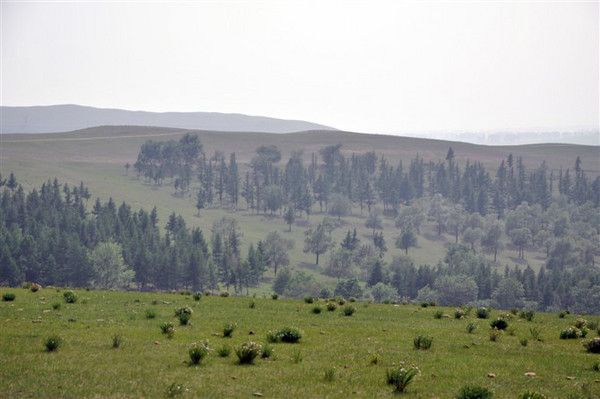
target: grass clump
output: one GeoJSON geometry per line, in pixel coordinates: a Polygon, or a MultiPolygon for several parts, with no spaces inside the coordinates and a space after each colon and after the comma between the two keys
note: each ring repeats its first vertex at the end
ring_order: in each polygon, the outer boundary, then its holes
{"type": "Polygon", "coordinates": [[[226,323],[223,328],[223,337],[230,338],[233,336],[233,333],[237,327],[237,324],[235,323],[226,323]]]}
{"type": "Polygon", "coordinates": [[[332,302],[328,302],[326,306],[327,311],[333,312],[334,311],[338,308],[337,307],[336,303],[332,302]]]}
{"type": "Polygon", "coordinates": [[[430,349],[431,346],[433,341],[433,338],[429,336],[423,335],[419,335],[414,338],[413,343],[415,349],[422,350],[426,350],[430,349]]]}
{"type": "Polygon", "coordinates": [[[277,300],[279,297],[277,293],[273,293],[271,296],[272,301],[273,300],[277,300]]]}
{"type": "Polygon", "coordinates": [[[569,313],[570,315],[570,312],[565,310],[560,312],[559,311],[558,316],[559,318],[564,319],[569,313]]]}
{"type": "Polygon", "coordinates": [[[201,292],[197,292],[193,294],[193,299],[196,301],[200,301],[202,297],[202,293],[201,292]]]}
{"type": "Polygon", "coordinates": [[[166,392],[166,396],[170,398],[180,396],[189,390],[183,385],[181,384],[172,383],[172,384],[168,386],[166,392]]]}
{"type": "Polygon", "coordinates": [[[155,310],[151,309],[148,309],[145,311],[145,315],[146,319],[155,319],[157,315],[155,310]]]}
{"type": "Polygon", "coordinates": [[[489,399],[493,398],[493,394],[491,391],[484,387],[473,385],[467,385],[462,387],[455,399],[489,399]]]}
{"type": "Polygon", "coordinates": [[[356,308],[350,305],[346,305],[342,310],[344,316],[351,316],[356,312],[356,308]]]}
{"type": "Polygon", "coordinates": [[[336,371],[335,368],[327,368],[324,373],[324,381],[329,382],[331,382],[335,380],[335,375],[336,371]]]}
{"type": "Polygon", "coordinates": [[[295,364],[302,362],[303,358],[302,352],[299,350],[295,350],[292,355],[292,362],[295,364]]]}
{"type": "Polygon", "coordinates": [[[595,361],[592,365],[592,370],[598,372],[600,372],[600,361],[595,361]]]}
{"type": "Polygon", "coordinates": [[[281,342],[288,343],[297,343],[301,340],[302,336],[302,332],[298,329],[294,327],[284,327],[280,329],[275,331],[269,331],[267,334],[267,341],[271,343],[277,343],[281,342]]]}
{"type": "Polygon", "coordinates": [[[180,325],[187,325],[189,322],[193,313],[193,310],[189,307],[182,307],[175,310],[175,316],[179,319],[180,325]]]}
{"type": "Polygon", "coordinates": [[[78,298],[75,292],[68,290],[70,291],[66,291],[63,293],[63,297],[66,303],[68,303],[72,304],[77,302],[78,298]]]}
{"type": "Polygon", "coordinates": [[[477,327],[476,323],[473,322],[469,322],[466,327],[466,331],[470,334],[474,332],[477,328],[477,327]]]}
{"type": "Polygon", "coordinates": [[[590,353],[600,353],[600,337],[598,337],[590,340],[584,343],[584,348],[590,353]]]}
{"type": "Polygon", "coordinates": [[[415,377],[419,374],[419,370],[415,367],[400,367],[386,370],[386,381],[388,385],[394,386],[394,390],[400,393],[405,391],[407,387],[411,384],[415,377]]]}
{"type": "Polygon", "coordinates": [[[520,342],[521,346],[526,347],[528,344],[528,339],[526,338],[521,338],[519,342],[520,342]]]}
{"type": "Polygon", "coordinates": [[[120,347],[123,341],[122,335],[120,334],[114,334],[112,337],[112,348],[114,348],[116,349],[120,347]]]}
{"type": "Polygon", "coordinates": [[[481,308],[477,308],[476,312],[477,318],[484,319],[485,319],[489,318],[490,314],[490,312],[488,308],[484,307],[479,307],[481,308]]]}
{"type": "Polygon", "coordinates": [[[508,326],[508,322],[502,318],[497,318],[490,323],[490,326],[494,329],[501,330],[505,330],[508,326]]]}
{"type": "Polygon", "coordinates": [[[308,296],[304,298],[304,302],[307,304],[313,304],[314,302],[314,297],[308,296]]]}
{"type": "Polygon", "coordinates": [[[457,319],[461,319],[465,317],[466,316],[466,312],[461,308],[456,308],[454,314],[454,318],[457,319]]]}
{"type": "Polygon", "coordinates": [[[254,300],[252,300],[249,304],[249,306],[247,306],[251,309],[255,309],[256,308],[256,304],[254,300]]]}
{"type": "Polygon", "coordinates": [[[261,358],[265,359],[270,358],[272,357],[274,352],[274,348],[270,345],[267,344],[263,346],[261,354],[261,358]]]}
{"type": "Polygon", "coordinates": [[[530,322],[532,321],[535,315],[535,312],[532,310],[526,310],[520,312],[519,317],[526,320],[530,322]]]}
{"type": "Polygon", "coordinates": [[[61,308],[61,303],[57,302],[56,302],[52,304],[52,308],[55,310],[60,310],[61,308]]]}
{"type": "Polygon", "coordinates": [[[444,314],[442,310],[436,310],[433,315],[434,319],[440,319],[442,318],[444,314]]]}
{"type": "Polygon", "coordinates": [[[63,341],[61,337],[55,335],[47,337],[44,341],[44,346],[46,351],[49,352],[54,352],[58,350],[62,345],[63,341]]]}
{"type": "Polygon", "coordinates": [[[253,364],[255,359],[262,353],[262,345],[255,342],[250,341],[243,344],[236,349],[236,355],[238,358],[238,364],[253,364]]]}
{"type": "Polygon", "coordinates": [[[227,345],[223,345],[222,347],[218,348],[216,352],[219,357],[229,357],[231,353],[231,348],[227,345]]]}
{"type": "Polygon", "coordinates": [[[494,328],[494,329],[491,330],[489,336],[490,341],[495,342],[496,342],[500,341],[502,334],[502,330],[499,330],[494,328]]]}
{"type": "Polygon", "coordinates": [[[381,358],[379,354],[377,353],[375,353],[371,355],[369,359],[369,364],[372,365],[376,365],[380,362],[381,358]]]}
{"type": "Polygon", "coordinates": [[[318,305],[315,305],[311,310],[312,313],[315,314],[320,314],[322,312],[322,308],[318,305]]]}
{"type": "Polygon", "coordinates": [[[167,336],[168,339],[172,338],[175,332],[175,330],[174,326],[172,322],[164,322],[160,324],[161,333],[167,336]]]}
{"type": "Polygon", "coordinates": [[[575,321],[574,326],[579,329],[583,329],[583,328],[587,327],[588,323],[586,319],[580,318],[575,321]]]}
{"type": "Polygon", "coordinates": [[[583,338],[587,335],[587,331],[584,327],[584,329],[580,329],[574,326],[570,326],[560,332],[560,339],[574,339],[583,338]]]}
{"type": "Polygon", "coordinates": [[[210,349],[207,341],[203,341],[205,342],[199,344],[195,343],[192,344],[188,352],[190,360],[190,365],[196,365],[200,364],[205,357],[208,356],[210,349]]]}
{"type": "Polygon", "coordinates": [[[531,337],[535,340],[539,342],[542,342],[543,340],[541,336],[541,331],[539,328],[535,327],[532,327],[529,329],[531,337]]]}
{"type": "Polygon", "coordinates": [[[519,396],[518,399],[547,399],[547,397],[543,394],[536,391],[533,391],[529,390],[527,391],[526,391],[519,396]]]}
{"type": "Polygon", "coordinates": [[[11,302],[15,300],[16,296],[14,293],[4,293],[2,296],[2,300],[6,302],[11,302]]]}

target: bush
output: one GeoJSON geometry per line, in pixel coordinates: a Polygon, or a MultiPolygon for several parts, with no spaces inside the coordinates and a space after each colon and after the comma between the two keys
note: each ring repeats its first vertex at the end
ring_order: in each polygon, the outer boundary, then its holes
{"type": "Polygon", "coordinates": [[[339,306],[343,306],[346,302],[344,298],[337,298],[337,302],[339,306]]]}
{"type": "Polygon", "coordinates": [[[249,308],[252,309],[256,308],[256,304],[254,300],[249,303],[249,308]]]}
{"type": "Polygon", "coordinates": [[[311,310],[313,314],[320,314],[322,312],[322,308],[318,305],[314,306],[311,310]]]}
{"type": "Polygon", "coordinates": [[[296,343],[300,341],[302,337],[302,334],[300,330],[294,327],[285,327],[275,331],[269,331],[267,334],[267,341],[271,343],[285,342],[286,343],[296,343]]]}
{"type": "Polygon", "coordinates": [[[264,344],[261,354],[261,358],[266,359],[266,358],[270,358],[272,357],[274,352],[274,348],[271,346],[267,344],[265,346],[264,344]]]}
{"type": "Polygon", "coordinates": [[[456,308],[454,314],[454,318],[457,319],[461,319],[465,317],[466,315],[465,311],[461,308],[456,308]]]}
{"type": "Polygon", "coordinates": [[[408,386],[418,374],[419,370],[414,367],[405,368],[403,367],[386,370],[386,381],[388,385],[393,385],[396,392],[404,392],[408,386]]]}
{"type": "Polygon", "coordinates": [[[220,292],[219,296],[222,297],[228,297],[230,296],[229,292],[225,291],[221,292],[220,292]]]}
{"type": "Polygon", "coordinates": [[[30,287],[30,291],[34,293],[37,292],[42,288],[41,285],[40,285],[36,283],[32,283],[30,287]]]}
{"type": "Polygon", "coordinates": [[[58,350],[62,344],[62,338],[58,336],[54,335],[54,336],[47,337],[44,342],[44,345],[47,352],[54,352],[58,350]]]}
{"type": "Polygon", "coordinates": [[[466,331],[470,334],[474,332],[477,328],[477,325],[473,322],[469,322],[466,327],[466,331]]]}
{"type": "Polygon", "coordinates": [[[502,335],[502,331],[497,329],[492,329],[490,332],[489,337],[490,341],[495,342],[500,341],[502,335]]]}
{"type": "Polygon", "coordinates": [[[521,346],[526,347],[528,344],[528,339],[526,338],[521,338],[519,342],[520,342],[521,346]]]}
{"type": "Polygon", "coordinates": [[[490,324],[490,326],[494,329],[501,330],[505,330],[508,326],[508,325],[507,321],[501,318],[500,318],[493,320],[490,324]]]}
{"type": "Polygon", "coordinates": [[[334,311],[337,309],[337,305],[333,302],[328,302],[326,306],[327,311],[333,312],[334,311]]]}
{"type": "Polygon", "coordinates": [[[223,337],[231,338],[233,333],[237,326],[235,323],[226,323],[223,328],[223,337]]]}
{"type": "Polygon", "coordinates": [[[432,337],[423,335],[419,335],[414,338],[413,342],[414,346],[415,349],[424,350],[430,349],[433,339],[432,337]]]}
{"type": "Polygon", "coordinates": [[[314,298],[309,296],[304,298],[304,302],[308,304],[313,304],[314,302],[314,298]]]}
{"type": "Polygon", "coordinates": [[[600,337],[597,337],[584,343],[584,346],[589,353],[600,353],[600,337]]]}
{"type": "Polygon", "coordinates": [[[122,343],[123,340],[121,335],[119,334],[114,334],[112,338],[112,347],[115,348],[115,349],[120,347],[122,343]]]}
{"type": "Polygon", "coordinates": [[[342,311],[345,316],[351,316],[356,312],[356,308],[350,305],[346,305],[343,309],[342,311]]]}
{"type": "Polygon", "coordinates": [[[156,318],[156,312],[152,309],[148,309],[145,311],[145,315],[146,319],[152,319],[156,318]]]}
{"type": "Polygon", "coordinates": [[[241,345],[241,346],[236,349],[236,355],[238,358],[239,364],[253,364],[255,359],[260,355],[262,351],[262,346],[259,344],[251,341],[241,345]]]}
{"type": "Polygon", "coordinates": [[[560,339],[576,339],[584,337],[587,333],[587,331],[578,329],[577,327],[572,326],[565,329],[560,332],[560,339]]]}
{"type": "Polygon", "coordinates": [[[331,382],[335,380],[335,368],[329,368],[325,370],[324,375],[324,380],[328,382],[331,382]]]}
{"type": "Polygon", "coordinates": [[[442,310],[436,310],[438,311],[434,312],[434,319],[440,319],[442,318],[444,313],[443,312],[442,310]]]}
{"type": "Polygon", "coordinates": [[[61,303],[57,302],[52,304],[52,308],[55,310],[60,310],[61,306],[61,303]]]}
{"type": "Polygon", "coordinates": [[[182,307],[175,310],[175,316],[179,319],[180,325],[187,325],[193,313],[193,310],[189,307],[182,307]]]}
{"type": "Polygon", "coordinates": [[[566,317],[570,312],[568,311],[562,311],[558,313],[558,317],[562,319],[566,317]]]}
{"type": "Polygon", "coordinates": [[[520,395],[518,398],[519,399],[546,399],[548,398],[544,395],[536,391],[532,391],[528,390],[520,395]]]}
{"type": "Polygon", "coordinates": [[[476,310],[477,317],[481,319],[485,319],[489,318],[490,313],[489,309],[484,307],[481,307],[476,310]]]}
{"type": "Polygon", "coordinates": [[[203,359],[207,356],[210,350],[208,345],[208,341],[204,341],[202,344],[193,343],[189,350],[190,365],[196,365],[200,364],[203,359]]]}
{"type": "Polygon", "coordinates": [[[278,295],[277,293],[273,293],[271,296],[271,297],[273,300],[277,300],[279,296],[278,295]]]}
{"type": "Polygon", "coordinates": [[[164,322],[160,324],[160,327],[162,334],[166,335],[168,338],[172,338],[175,332],[175,330],[174,326],[172,322],[164,322]]]}
{"type": "Polygon", "coordinates": [[[225,345],[216,350],[218,356],[221,357],[227,357],[229,356],[231,352],[231,348],[229,346],[225,345]]]}
{"type": "Polygon", "coordinates": [[[458,394],[456,398],[459,399],[491,399],[493,396],[492,392],[486,388],[478,386],[472,385],[468,385],[463,387],[462,387],[458,394]]]}
{"type": "Polygon", "coordinates": [[[579,329],[582,329],[587,326],[587,320],[580,318],[575,321],[574,326],[579,329]]]}
{"type": "Polygon", "coordinates": [[[4,293],[2,297],[2,300],[6,302],[10,302],[15,300],[16,296],[14,293],[4,293]]]}
{"type": "Polygon", "coordinates": [[[519,315],[519,317],[526,320],[531,322],[533,319],[535,315],[535,312],[532,310],[528,310],[524,311],[521,311],[519,315]]]}
{"type": "Polygon", "coordinates": [[[592,365],[592,370],[598,372],[600,371],[600,361],[595,361],[592,365]]]}
{"type": "Polygon", "coordinates": [[[70,303],[72,304],[76,302],[78,298],[74,291],[66,291],[63,293],[63,297],[66,303],[70,303]]]}
{"type": "Polygon", "coordinates": [[[194,292],[193,299],[196,301],[200,301],[202,297],[202,293],[200,292],[196,292],[195,294],[194,292]]]}

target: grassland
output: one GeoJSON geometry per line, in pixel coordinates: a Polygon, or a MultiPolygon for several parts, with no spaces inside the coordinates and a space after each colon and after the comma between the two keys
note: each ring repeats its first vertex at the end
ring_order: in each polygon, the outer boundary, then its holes
{"type": "MultiPolygon", "coordinates": [[[[76,291],[79,299],[75,304],[65,304],[61,290],[46,287],[35,293],[25,289],[0,288],[0,294],[13,291],[16,295],[14,302],[0,302],[0,318],[3,327],[0,342],[0,397],[164,397],[170,384],[182,384],[187,390],[183,397],[252,397],[256,392],[271,398],[293,397],[312,398],[393,397],[392,388],[385,384],[385,370],[404,363],[419,366],[420,374],[402,397],[411,398],[452,398],[464,384],[475,384],[487,387],[499,398],[514,398],[527,389],[540,391],[550,398],[600,397],[600,373],[592,370],[592,365],[600,356],[586,353],[580,340],[559,340],[559,331],[575,323],[576,315],[568,315],[562,320],[555,314],[538,313],[531,322],[515,317],[508,323],[514,334],[505,333],[497,343],[489,340],[489,320],[477,319],[472,311],[465,319],[454,319],[450,308],[354,303],[357,310],[352,317],[344,317],[340,311],[312,314],[312,305],[297,301],[265,298],[202,297],[197,303],[190,295],[159,293],[76,291]],[[302,330],[303,336],[299,344],[274,344],[274,359],[258,360],[254,366],[238,366],[234,355],[222,359],[213,350],[200,366],[188,366],[188,347],[207,338],[212,349],[227,345],[233,348],[249,340],[265,344],[267,331],[292,325],[302,330]],[[161,334],[159,324],[165,321],[175,322],[174,309],[189,305],[194,311],[190,326],[178,326],[172,340],[161,334]],[[433,336],[433,344],[430,350],[414,350],[413,339],[418,333],[433,336]],[[57,352],[44,352],[43,340],[55,333],[65,342],[57,352]],[[237,326],[232,338],[222,338],[222,329],[225,322],[236,322],[237,326]],[[113,334],[120,334],[124,340],[120,348],[112,348],[113,334]],[[535,341],[530,334],[531,327],[540,329],[543,342],[535,341]],[[329,383],[323,377],[328,368],[335,368],[335,379],[329,383]],[[464,329],[470,321],[479,327],[470,335],[464,329]],[[432,316],[438,309],[452,317],[436,319],[432,316]],[[146,309],[155,310],[156,318],[146,319],[146,309]],[[375,353],[380,357],[376,365],[369,361],[375,353]],[[518,342],[527,337],[529,342],[525,348],[518,342]],[[297,364],[293,360],[298,352],[303,360],[297,364]],[[536,372],[536,377],[525,376],[526,372],[536,372]],[[61,304],[59,309],[52,309],[55,303],[61,304]]],[[[501,311],[493,311],[491,317],[497,317],[501,311]]]]}

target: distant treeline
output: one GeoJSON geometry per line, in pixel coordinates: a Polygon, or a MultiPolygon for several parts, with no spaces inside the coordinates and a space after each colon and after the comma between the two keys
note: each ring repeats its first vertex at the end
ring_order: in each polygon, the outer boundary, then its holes
{"type": "Polygon", "coordinates": [[[285,208],[309,214],[316,203],[320,210],[327,210],[330,200],[336,196],[342,196],[351,204],[370,210],[375,205],[380,205],[387,214],[395,214],[402,204],[410,204],[412,200],[437,194],[463,206],[467,212],[485,215],[492,212],[500,217],[524,202],[541,205],[544,210],[550,205],[553,194],[563,195],[568,201],[580,205],[590,201],[595,207],[600,206],[600,177],[591,180],[584,172],[579,157],[574,162],[574,169],[555,171],[549,170],[545,162],[532,170],[526,170],[521,156],[515,159],[511,154],[499,164],[495,174],[490,174],[481,163],[467,161],[463,167],[455,160],[454,150],[450,147],[444,160],[426,162],[417,155],[407,166],[400,162],[395,164],[373,152],[345,155],[341,151],[341,144],[324,147],[316,154],[311,154],[310,162],[305,166],[302,152],[294,152],[285,164],[281,164],[281,152],[276,146],[260,146],[250,163],[240,170],[234,152],[227,158],[223,152],[217,151],[211,156],[206,155],[197,136],[187,134],[178,141],[147,141],[141,148],[133,167],[139,175],[156,184],[163,184],[167,178],[172,180],[176,193],[187,194],[193,185],[198,210],[214,205],[238,207],[240,197],[244,199],[246,207],[257,212],[277,212],[285,208]]]}

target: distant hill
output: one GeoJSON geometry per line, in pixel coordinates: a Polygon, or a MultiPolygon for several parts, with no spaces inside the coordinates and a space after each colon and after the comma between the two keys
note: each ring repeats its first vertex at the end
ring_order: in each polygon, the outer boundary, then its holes
{"type": "Polygon", "coordinates": [[[308,122],[296,120],[288,120],[257,116],[208,112],[163,112],[165,113],[98,108],[76,105],[54,105],[50,106],[28,106],[22,107],[4,106],[0,107],[1,133],[5,134],[14,133],[49,133],[70,131],[104,125],[117,125],[156,126],[176,128],[227,131],[246,131],[276,133],[285,133],[310,130],[336,130],[330,127],[308,122]]]}

